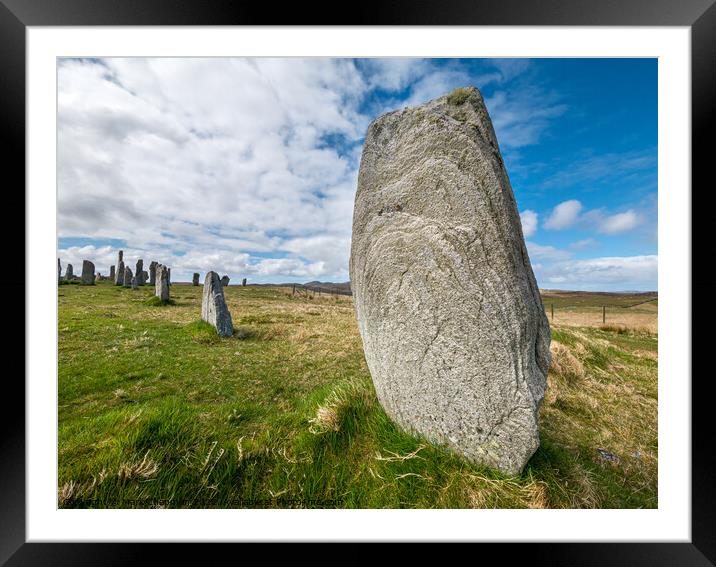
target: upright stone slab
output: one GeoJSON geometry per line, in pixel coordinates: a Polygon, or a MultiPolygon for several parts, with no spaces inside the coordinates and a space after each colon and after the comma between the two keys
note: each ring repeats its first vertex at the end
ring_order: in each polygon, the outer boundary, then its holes
{"type": "Polygon", "coordinates": [[[58,283],[61,279],[61,265],[59,257],[57,262],[58,274],[58,283]]]}
{"type": "Polygon", "coordinates": [[[230,278],[226,275],[225,275],[220,279],[222,286],[224,286],[225,287],[229,285],[230,278]]]}
{"type": "Polygon", "coordinates": [[[81,283],[84,285],[94,285],[95,281],[95,266],[91,261],[83,260],[82,272],[81,277],[81,283]]]}
{"type": "Polygon", "coordinates": [[[488,112],[477,88],[459,89],[420,106],[383,114],[369,126],[361,159],[353,220],[350,276],[357,318],[366,357],[379,400],[390,417],[401,426],[454,449],[473,462],[489,465],[509,474],[518,474],[539,446],[538,409],[545,390],[550,357],[550,330],[526,249],[516,203],[488,112]]]}
{"type": "Polygon", "coordinates": [[[145,270],[144,269],[141,273],[141,284],[139,285],[146,285],[149,278],[148,272],[145,270]]]}
{"type": "Polygon", "coordinates": [[[200,273],[193,273],[192,281],[192,285],[194,286],[198,286],[199,284],[200,273]]]}
{"type": "Polygon", "coordinates": [[[213,325],[217,330],[217,334],[221,336],[233,336],[233,325],[231,316],[225,301],[223,286],[216,272],[211,271],[206,274],[203,291],[202,306],[202,319],[213,325]]]}
{"type": "Polygon", "coordinates": [[[136,263],[135,277],[137,278],[137,284],[139,285],[143,285],[143,283],[141,279],[142,278],[143,266],[143,261],[142,259],[138,259],[136,263]]]}
{"type": "Polygon", "coordinates": [[[135,276],[131,278],[131,288],[134,289],[138,289],[138,286],[139,284],[137,276],[135,274],[135,276]]]}
{"type": "Polygon", "coordinates": [[[115,267],[113,264],[110,268],[109,277],[110,280],[114,281],[115,279],[115,267]]]}
{"type": "Polygon", "coordinates": [[[124,280],[125,268],[123,260],[123,251],[119,249],[117,263],[116,265],[117,267],[115,279],[115,285],[120,285],[118,286],[124,285],[124,280]]]}
{"type": "Polygon", "coordinates": [[[171,269],[169,268],[167,268],[167,283],[170,287],[172,285],[171,282],[171,269]]]}
{"type": "Polygon", "coordinates": [[[68,263],[66,268],[65,277],[66,280],[70,280],[73,279],[73,265],[68,263]]]}
{"type": "Polygon", "coordinates": [[[155,295],[163,301],[167,301],[170,299],[169,288],[169,268],[158,263],[155,267],[155,295]]]}
{"type": "Polygon", "coordinates": [[[155,285],[156,279],[156,267],[158,263],[156,261],[152,261],[150,264],[149,269],[149,284],[151,285],[155,285]]]}
{"type": "Polygon", "coordinates": [[[131,287],[132,278],[134,277],[131,269],[127,266],[124,270],[123,286],[126,287],[131,287]]]}
{"type": "Polygon", "coordinates": [[[246,286],[247,284],[247,278],[243,278],[242,281],[242,286],[246,286]]]}

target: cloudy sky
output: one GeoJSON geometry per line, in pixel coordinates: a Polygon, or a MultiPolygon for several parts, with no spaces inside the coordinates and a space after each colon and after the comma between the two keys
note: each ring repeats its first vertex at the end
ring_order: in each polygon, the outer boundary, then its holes
{"type": "Polygon", "coordinates": [[[214,270],[236,282],[244,277],[254,282],[347,281],[353,201],[363,139],[369,122],[383,112],[421,103],[461,86],[475,85],[484,93],[518,204],[533,268],[541,287],[554,289],[657,290],[657,64],[655,59],[383,59],[112,58],[108,59],[63,59],[58,62],[58,245],[63,268],[70,261],[78,273],[82,259],[92,260],[100,272],[107,273],[121,247],[131,268],[138,257],[171,265],[173,281],[189,281],[192,273],[214,270]]]}

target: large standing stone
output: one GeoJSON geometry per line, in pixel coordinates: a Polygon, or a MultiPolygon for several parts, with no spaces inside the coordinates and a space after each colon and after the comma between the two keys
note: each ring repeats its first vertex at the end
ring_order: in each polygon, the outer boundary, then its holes
{"type": "Polygon", "coordinates": [[[233,336],[233,325],[231,316],[225,301],[223,287],[218,275],[216,272],[210,271],[206,275],[203,291],[202,306],[202,319],[213,325],[217,330],[217,334],[221,336],[233,336]]]}
{"type": "Polygon", "coordinates": [[[109,277],[109,279],[114,281],[115,279],[115,267],[113,264],[110,268],[109,277]]]}
{"type": "Polygon", "coordinates": [[[387,413],[401,426],[458,451],[473,462],[493,466],[509,474],[518,474],[539,445],[538,409],[544,393],[549,362],[550,330],[526,249],[514,196],[499,150],[496,135],[480,92],[466,87],[417,107],[383,114],[370,125],[363,149],[354,211],[350,271],[355,307],[367,362],[380,401],[387,413]]]}
{"type": "Polygon", "coordinates": [[[138,259],[136,263],[135,276],[137,279],[137,284],[139,285],[143,285],[144,283],[142,280],[143,265],[143,261],[142,259],[138,259]]]}
{"type": "Polygon", "coordinates": [[[242,286],[246,286],[247,284],[247,278],[243,278],[242,281],[242,286]]]}
{"type": "Polygon", "coordinates": [[[73,279],[73,265],[68,263],[66,268],[65,277],[66,280],[70,280],[73,279]]]}
{"type": "Polygon", "coordinates": [[[198,286],[199,284],[200,273],[193,273],[192,281],[192,285],[194,286],[198,286]]]}
{"type": "Polygon", "coordinates": [[[158,263],[156,261],[152,261],[150,264],[149,269],[149,284],[151,285],[155,285],[156,279],[156,267],[158,263]]]}
{"type": "Polygon", "coordinates": [[[133,274],[131,269],[127,266],[124,270],[124,274],[123,283],[124,287],[131,287],[132,283],[133,274]]]}
{"type": "Polygon", "coordinates": [[[224,286],[225,287],[229,285],[230,277],[229,279],[228,275],[224,275],[220,280],[223,287],[224,286]]]}
{"type": "Polygon", "coordinates": [[[82,272],[81,277],[81,283],[84,285],[94,285],[95,281],[95,266],[91,261],[83,260],[82,272]]]}
{"type": "Polygon", "coordinates": [[[170,299],[169,288],[169,268],[161,264],[157,264],[155,267],[155,295],[163,301],[167,301],[170,299]]]}
{"type": "Polygon", "coordinates": [[[124,285],[124,278],[125,268],[123,260],[123,251],[119,249],[117,262],[116,266],[117,266],[115,278],[115,284],[120,286],[124,285]]]}

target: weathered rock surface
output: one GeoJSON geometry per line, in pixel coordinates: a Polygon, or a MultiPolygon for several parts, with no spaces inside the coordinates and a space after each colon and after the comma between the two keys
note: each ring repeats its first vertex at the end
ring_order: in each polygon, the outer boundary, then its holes
{"type": "Polygon", "coordinates": [[[139,282],[137,277],[135,274],[135,276],[131,278],[131,288],[134,289],[138,289],[139,282]]]}
{"type": "Polygon", "coordinates": [[[117,262],[116,266],[117,266],[115,278],[115,284],[120,286],[124,285],[124,278],[125,268],[123,260],[123,251],[119,249],[117,262]]]}
{"type": "Polygon", "coordinates": [[[350,271],[355,307],[366,358],[380,402],[391,418],[404,428],[458,451],[471,461],[492,466],[510,474],[518,474],[539,445],[538,409],[544,394],[550,358],[550,330],[527,253],[515,200],[483,98],[476,88],[459,89],[423,105],[382,115],[370,125],[362,154],[354,212],[350,271]]]}
{"type": "Polygon", "coordinates": [[[156,261],[152,261],[150,264],[149,269],[149,284],[151,285],[155,285],[156,279],[156,267],[158,263],[156,261]]]}
{"type": "Polygon", "coordinates": [[[209,271],[206,275],[204,284],[202,302],[202,319],[214,326],[217,330],[217,334],[221,336],[233,336],[233,325],[231,315],[226,304],[224,295],[223,286],[216,272],[209,271]]]}
{"type": "Polygon", "coordinates": [[[142,259],[138,259],[136,263],[135,270],[135,276],[137,279],[137,284],[140,285],[144,285],[144,283],[142,279],[143,269],[143,261],[142,259]]]}
{"type": "Polygon", "coordinates": [[[109,278],[110,279],[114,281],[115,279],[115,266],[113,265],[110,267],[109,278]]]}
{"type": "Polygon", "coordinates": [[[81,277],[81,283],[84,285],[93,285],[95,282],[95,266],[91,261],[83,260],[82,272],[81,277]]]}
{"type": "Polygon", "coordinates": [[[132,283],[133,275],[131,268],[130,269],[127,265],[124,270],[124,274],[123,283],[124,287],[131,287],[132,283]]]}
{"type": "Polygon", "coordinates": [[[156,264],[155,269],[155,295],[163,301],[167,301],[170,299],[169,286],[169,268],[161,264],[156,264]]]}
{"type": "Polygon", "coordinates": [[[192,281],[192,285],[194,286],[198,286],[199,284],[200,273],[193,273],[192,281]]]}
{"type": "Polygon", "coordinates": [[[73,278],[73,265],[68,263],[66,268],[65,277],[66,280],[69,280],[73,278]]]}
{"type": "Polygon", "coordinates": [[[141,272],[141,281],[140,285],[146,285],[147,282],[149,278],[149,275],[147,271],[145,270],[141,272]]]}
{"type": "Polygon", "coordinates": [[[58,272],[58,283],[61,279],[61,265],[59,257],[57,262],[58,272]]]}
{"type": "Polygon", "coordinates": [[[225,287],[229,285],[230,278],[226,275],[225,275],[220,279],[222,286],[224,286],[225,287]]]}

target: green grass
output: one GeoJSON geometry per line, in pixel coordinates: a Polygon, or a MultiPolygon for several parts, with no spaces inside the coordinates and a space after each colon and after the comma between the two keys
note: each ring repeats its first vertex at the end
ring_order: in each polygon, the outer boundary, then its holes
{"type": "Polygon", "coordinates": [[[350,298],[331,296],[292,298],[288,289],[231,286],[224,289],[236,330],[233,337],[218,337],[211,326],[200,320],[202,287],[173,285],[171,291],[174,305],[151,305],[152,289],[132,290],[102,282],[93,287],[64,286],[59,294],[59,502],[62,507],[219,507],[357,507],[452,508],[485,507],[655,507],[657,503],[656,429],[657,337],[649,334],[623,333],[584,327],[558,327],[552,334],[566,348],[559,353],[577,369],[550,372],[548,392],[541,409],[541,446],[520,476],[512,478],[473,464],[422,439],[407,434],[394,425],[378,404],[364,358],[350,298]],[[597,453],[600,448],[618,456],[619,463],[606,461],[597,453]]]}

